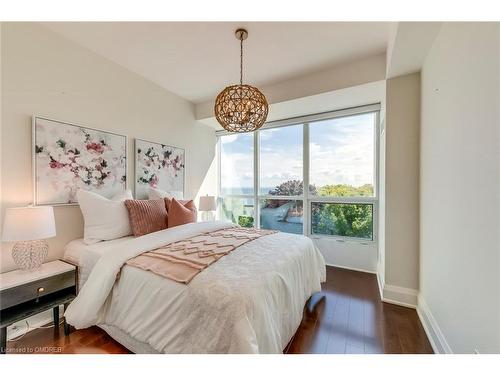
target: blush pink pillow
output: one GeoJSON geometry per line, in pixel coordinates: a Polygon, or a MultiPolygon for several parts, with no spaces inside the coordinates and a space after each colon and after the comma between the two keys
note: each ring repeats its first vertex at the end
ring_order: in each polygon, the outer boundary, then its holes
{"type": "Polygon", "coordinates": [[[164,200],[162,199],[157,199],[153,200],[125,200],[125,206],[128,208],[130,223],[134,236],[141,236],[150,233],[162,230],[167,228],[167,222],[168,216],[164,200]]]}
{"type": "Polygon", "coordinates": [[[189,223],[193,223],[197,221],[197,212],[195,204],[192,200],[179,201],[174,198],[165,198],[165,205],[167,209],[168,215],[168,228],[189,223]]]}

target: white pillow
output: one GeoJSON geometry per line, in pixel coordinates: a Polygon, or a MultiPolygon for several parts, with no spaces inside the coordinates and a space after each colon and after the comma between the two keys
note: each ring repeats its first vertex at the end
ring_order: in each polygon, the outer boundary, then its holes
{"type": "Polygon", "coordinates": [[[111,240],[131,235],[132,233],[129,218],[128,211],[124,203],[125,199],[133,199],[131,191],[127,190],[118,193],[110,199],[108,199],[95,193],[79,189],[77,192],[77,199],[84,218],[84,243],[88,245],[107,240],[111,240]]]}
{"type": "Polygon", "coordinates": [[[170,198],[174,198],[177,200],[182,200],[184,199],[182,191],[167,191],[169,192],[162,190],[149,187],[148,199],[157,199],[170,198]]]}

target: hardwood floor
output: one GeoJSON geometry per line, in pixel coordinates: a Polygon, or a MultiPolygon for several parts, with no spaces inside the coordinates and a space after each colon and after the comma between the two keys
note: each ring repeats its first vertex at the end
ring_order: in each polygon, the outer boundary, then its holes
{"type": "MultiPolygon", "coordinates": [[[[305,306],[303,319],[299,328],[285,350],[288,354],[309,353],[345,353],[352,354],[375,353],[433,353],[415,310],[384,303],[380,301],[376,277],[374,275],[331,267],[327,267],[327,280],[323,285],[323,291],[313,296],[305,306]]],[[[62,325],[57,333],[52,329],[38,329],[30,332],[17,341],[8,342],[7,349],[9,353],[24,352],[41,353],[45,352],[60,353],[129,353],[129,351],[114,340],[98,327],[75,331],[68,336],[64,336],[62,325]]]]}
{"type": "Polygon", "coordinates": [[[304,309],[304,314],[302,322],[294,337],[285,350],[286,353],[320,353],[373,354],[377,353],[404,354],[419,353],[428,354],[433,353],[432,348],[428,340],[415,310],[381,302],[375,275],[331,267],[327,267],[327,280],[323,285],[322,292],[315,295],[309,300],[304,309]]]}

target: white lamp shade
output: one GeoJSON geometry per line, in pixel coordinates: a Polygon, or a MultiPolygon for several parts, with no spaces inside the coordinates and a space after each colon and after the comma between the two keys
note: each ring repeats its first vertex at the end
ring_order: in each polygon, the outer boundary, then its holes
{"type": "Polygon", "coordinates": [[[43,239],[53,237],[56,235],[55,223],[53,209],[51,206],[42,206],[38,207],[8,208],[6,211],[3,228],[2,241],[25,241],[43,239]]]}
{"type": "Polygon", "coordinates": [[[214,196],[210,196],[206,195],[208,196],[201,196],[200,198],[199,207],[199,211],[215,211],[216,209],[216,203],[215,198],[214,196]]]}

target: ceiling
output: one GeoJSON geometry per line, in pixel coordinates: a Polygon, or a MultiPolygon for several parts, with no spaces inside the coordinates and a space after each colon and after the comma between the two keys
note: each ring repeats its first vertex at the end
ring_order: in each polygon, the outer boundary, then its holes
{"type": "Polygon", "coordinates": [[[212,22],[68,22],[54,23],[43,23],[43,25],[73,41],[119,64],[174,93],[194,103],[198,103],[211,99],[226,86],[239,81],[239,43],[233,33],[239,27],[245,27],[249,32],[249,37],[244,43],[244,81],[257,86],[273,84],[303,75],[323,70],[332,66],[380,53],[386,50],[390,36],[391,23],[387,22],[246,22],[234,23],[212,22]]]}

